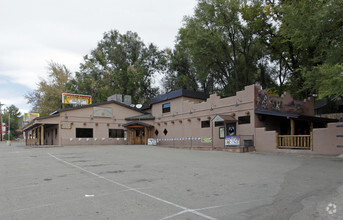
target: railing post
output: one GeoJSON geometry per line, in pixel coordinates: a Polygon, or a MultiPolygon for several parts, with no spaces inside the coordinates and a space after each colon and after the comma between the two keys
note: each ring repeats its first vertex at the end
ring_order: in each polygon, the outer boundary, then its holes
{"type": "Polygon", "coordinates": [[[276,148],[279,148],[279,139],[278,132],[276,132],[276,148]]]}
{"type": "Polygon", "coordinates": [[[313,150],[313,133],[311,130],[310,135],[310,148],[312,152],[313,150]]]}

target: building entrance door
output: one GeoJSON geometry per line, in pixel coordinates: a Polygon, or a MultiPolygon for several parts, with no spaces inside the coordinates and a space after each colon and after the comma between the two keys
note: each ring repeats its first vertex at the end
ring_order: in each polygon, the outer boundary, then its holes
{"type": "Polygon", "coordinates": [[[142,144],[146,144],[144,143],[145,139],[145,135],[144,128],[135,128],[133,134],[133,144],[138,144],[138,145],[142,144]]]}

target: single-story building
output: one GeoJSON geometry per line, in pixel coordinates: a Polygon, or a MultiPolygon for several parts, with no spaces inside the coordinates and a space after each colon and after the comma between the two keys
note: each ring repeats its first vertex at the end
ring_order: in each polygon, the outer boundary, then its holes
{"type": "Polygon", "coordinates": [[[150,106],[144,109],[138,109],[132,105],[118,101],[112,100],[106,102],[66,109],[57,110],[48,116],[37,118],[23,128],[27,145],[104,145],[127,144],[145,144],[152,143],[160,146],[199,149],[236,151],[240,152],[252,150],[263,151],[284,151],[327,154],[343,154],[343,124],[333,119],[314,117],[314,100],[311,98],[301,101],[294,100],[290,94],[285,93],[280,97],[270,94],[256,85],[249,85],[242,91],[237,92],[235,96],[222,98],[215,94],[209,96],[205,93],[182,90],[174,91],[151,99],[150,106]]]}

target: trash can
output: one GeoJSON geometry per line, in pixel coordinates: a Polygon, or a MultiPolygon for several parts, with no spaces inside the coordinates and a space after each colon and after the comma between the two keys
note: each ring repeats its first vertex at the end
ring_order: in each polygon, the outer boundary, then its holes
{"type": "Polygon", "coordinates": [[[246,147],[253,146],[253,140],[244,140],[244,146],[246,147]]]}

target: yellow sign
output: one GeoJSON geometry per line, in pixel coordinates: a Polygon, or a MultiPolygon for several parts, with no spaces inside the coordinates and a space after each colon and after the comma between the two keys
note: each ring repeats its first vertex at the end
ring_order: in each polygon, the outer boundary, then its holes
{"type": "Polygon", "coordinates": [[[212,137],[201,137],[201,142],[204,143],[212,143],[212,137]]]}
{"type": "Polygon", "coordinates": [[[30,122],[34,119],[40,116],[40,114],[38,113],[24,113],[24,121],[29,122],[30,122]]]}
{"type": "Polygon", "coordinates": [[[88,95],[71,94],[67,93],[62,93],[62,103],[67,104],[87,105],[92,104],[92,97],[88,95]]]}

